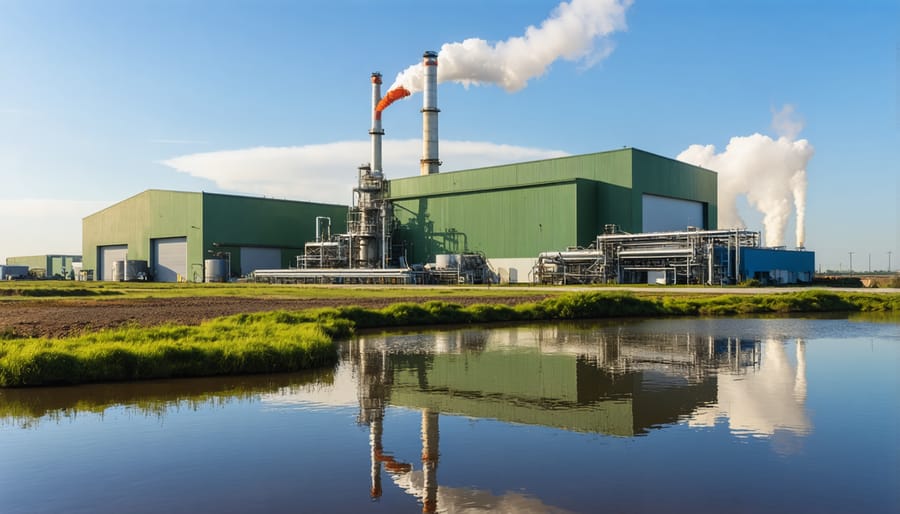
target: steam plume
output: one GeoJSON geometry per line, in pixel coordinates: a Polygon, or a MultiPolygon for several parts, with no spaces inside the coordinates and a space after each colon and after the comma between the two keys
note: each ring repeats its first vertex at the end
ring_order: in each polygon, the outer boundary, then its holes
{"type": "MultiPolygon", "coordinates": [[[[440,64],[438,82],[454,81],[466,85],[496,84],[509,92],[514,92],[524,88],[530,79],[543,75],[551,64],[560,58],[572,61],[581,61],[587,66],[594,65],[612,52],[612,44],[605,40],[598,50],[596,46],[597,39],[626,28],[625,13],[632,0],[573,0],[558,5],[549,18],[543,21],[539,28],[530,25],[523,35],[492,44],[482,39],[472,38],[459,42],[443,44],[438,56],[440,64]]],[[[424,71],[420,62],[399,73],[391,89],[402,86],[412,93],[422,91],[424,71]]]]}
{"type": "Polygon", "coordinates": [[[717,153],[714,145],[692,145],[677,156],[678,160],[718,171],[718,212],[719,228],[747,227],[737,210],[738,195],[745,195],[750,205],[763,213],[766,246],[784,246],[786,229],[790,217],[792,204],[796,217],[796,247],[805,247],[805,219],[807,178],[806,171],[807,165],[814,152],[813,146],[806,139],[794,140],[804,124],[795,117],[793,106],[788,105],[773,115],[773,124],[780,137],[776,140],[758,133],[748,136],[732,138],[723,153],[717,153]]]}

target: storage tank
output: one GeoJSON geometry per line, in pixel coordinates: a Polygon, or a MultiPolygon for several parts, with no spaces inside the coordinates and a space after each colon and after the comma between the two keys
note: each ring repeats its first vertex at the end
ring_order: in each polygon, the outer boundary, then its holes
{"type": "Polygon", "coordinates": [[[112,262],[112,275],[111,277],[112,281],[124,281],[125,277],[125,260],[118,260],[112,262]]]}
{"type": "Polygon", "coordinates": [[[458,254],[436,254],[435,257],[435,267],[438,269],[454,269],[458,267],[458,254]]]}
{"type": "Polygon", "coordinates": [[[208,283],[215,282],[225,282],[227,275],[227,261],[224,259],[204,259],[204,281],[208,283]]]}

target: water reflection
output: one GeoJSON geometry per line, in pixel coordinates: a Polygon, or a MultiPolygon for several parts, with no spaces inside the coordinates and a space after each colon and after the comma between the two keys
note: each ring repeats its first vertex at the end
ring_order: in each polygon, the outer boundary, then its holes
{"type": "Polygon", "coordinates": [[[805,343],[802,339],[795,343],[796,366],[789,362],[785,343],[769,339],[762,343],[762,359],[759,366],[750,373],[732,370],[723,370],[718,373],[717,400],[715,404],[697,410],[690,420],[691,426],[713,426],[718,419],[726,419],[733,433],[760,436],[771,436],[782,430],[801,435],[807,434],[811,429],[811,423],[805,409],[807,393],[805,343]]]}
{"type": "Polygon", "coordinates": [[[804,435],[812,428],[804,406],[806,397],[805,342],[796,341],[796,366],[789,364],[785,342],[774,340],[759,341],[686,334],[638,334],[617,328],[521,327],[494,331],[468,330],[427,334],[358,337],[343,347],[342,361],[351,365],[357,380],[359,407],[358,422],[370,428],[371,494],[374,499],[382,496],[382,464],[396,486],[419,499],[424,512],[464,512],[473,511],[543,512],[558,511],[534,498],[515,493],[498,496],[486,491],[438,486],[439,413],[627,437],[646,435],[651,430],[686,420],[690,426],[711,426],[724,417],[734,433],[769,436],[781,429],[804,435]],[[382,446],[384,411],[388,405],[421,410],[422,468],[396,461],[382,446]]]}
{"type": "MultiPolygon", "coordinates": [[[[297,407],[302,410],[342,408],[354,430],[353,419],[369,431],[369,469],[359,471],[369,477],[368,497],[383,498],[387,489],[413,496],[426,512],[564,512],[522,491],[503,492],[440,482],[441,414],[607,436],[617,440],[647,436],[663,428],[727,426],[731,433],[777,440],[787,434],[799,440],[813,430],[807,410],[806,344],[803,340],[778,337],[722,337],[708,334],[702,324],[558,325],[361,336],[340,345],[341,361],[335,369],[295,374],[168,381],[0,391],[0,422],[35,429],[42,420],[61,421],[86,413],[100,415],[114,407],[162,419],[172,411],[222,408],[237,402],[260,402],[262,412],[297,407]],[[409,462],[399,458],[384,445],[386,417],[401,410],[421,413],[419,433],[401,435],[421,441],[421,454],[409,462]]],[[[359,477],[357,485],[366,498],[365,478],[359,477]]],[[[450,431],[443,434],[445,445],[457,435],[450,431]]],[[[344,441],[325,441],[324,445],[342,445],[344,441]]]]}
{"type": "Polygon", "coordinates": [[[515,328],[498,331],[464,330],[442,333],[360,337],[345,346],[343,358],[358,376],[359,422],[368,423],[389,405],[577,431],[627,437],[647,434],[652,429],[690,418],[702,419],[737,416],[740,429],[769,434],[776,425],[804,431],[809,428],[803,410],[803,397],[793,392],[805,388],[805,367],[802,341],[798,346],[799,369],[792,373],[784,355],[783,343],[683,334],[638,334],[615,329],[577,329],[570,327],[515,328]],[[775,403],[779,409],[741,410],[748,402],[730,408],[734,396],[754,396],[756,402],[775,403]]]}
{"type": "Polygon", "coordinates": [[[37,428],[41,421],[59,421],[76,418],[80,415],[91,414],[102,416],[108,409],[119,408],[142,415],[164,418],[166,414],[182,409],[193,410],[226,406],[236,401],[254,401],[266,394],[277,393],[288,396],[301,395],[320,395],[331,389],[335,381],[335,369],[325,369],[291,374],[143,381],[145,382],[93,384],[79,386],[6,389],[0,388],[0,424],[13,424],[25,428],[37,428]]]}

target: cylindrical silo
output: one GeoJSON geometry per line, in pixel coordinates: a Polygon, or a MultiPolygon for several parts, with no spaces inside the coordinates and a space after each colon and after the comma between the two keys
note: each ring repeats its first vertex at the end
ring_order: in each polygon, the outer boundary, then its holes
{"type": "Polygon", "coordinates": [[[227,272],[227,261],[224,259],[204,259],[204,281],[208,283],[215,282],[223,282],[226,280],[227,272]]]}

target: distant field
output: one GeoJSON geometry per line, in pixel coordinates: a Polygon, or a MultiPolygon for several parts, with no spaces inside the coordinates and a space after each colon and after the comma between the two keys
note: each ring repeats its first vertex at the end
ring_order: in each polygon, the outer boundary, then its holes
{"type": "MultiPolygon", "coordinates": [[[[204,284],[182,283],[126,282],[27,281],[0,282],[0,299],[57,298],[132,299],[161,298],[210,297],[288,298],[293,299],[387,298],[429,297],[445,299],[462,296],[504,297],[535,294],[527,287],[451,286],[389,286],[275,285],[250,283],[204,284]]],[[[557,292],[564,292],[565,288],[559,288],[557,292]]]]}
{"type": "MultiPolygon", "coordinates": [[[[670,295],[706,297],[710,295],[733,294],[771,294],[801,292],[816,289],[808,287],[736,287],[625,285],[595,286],[539,286],[523,285],[489,286],[485,285],[435,286],[412,285],[406,286],[281,285],[249,283],[206,284],[137,282],[9,281],[0,283],[0,301],[57,298],[71,298],[105,300],[112,299],[148,299],[216,297],[327,300],[381,299],[385,300],[418,298],[451,301],[456,297],[482,297],[486,300],[540,295],[547,296],[579,291],[627,291],[637,296],[665,297],[670,295]]],[[[882,289],[824,288],[830,292],[899,293],[897,289],[882,289]]]]}

